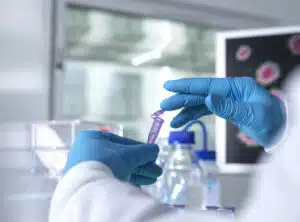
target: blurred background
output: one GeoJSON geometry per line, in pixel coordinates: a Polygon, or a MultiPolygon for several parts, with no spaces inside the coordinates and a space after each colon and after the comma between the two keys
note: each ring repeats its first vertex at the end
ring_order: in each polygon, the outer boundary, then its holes
{"type": "MultiPolygon", "coordinates": [[[[215,34],[220,31],[293,25],[300,24],[299,8],[300,1],[296,0],[279,1],[265,0],[254,0],[250,1],[230,0],[99,0],[1,0],[0,8],[0,123],[33,122],[53,120],[61,120],[84,119],[92,121],[117,123],[123,126],[123,136],[145,141],[152,122],[151,113],[159,109],[159,102],[170,94],[161,87],[166,80],[186,77],[207,76],[215,76],[216,51],[215,34]]],[[[229,206],[240,206],[247,192],[249,174],[229,175],[223,175],[222,184],[223,193],[222,202],[229,206]]],[[[27,179],[23,181],[24,189],[11,188],[13,193],[24,192],[25,188],[38,190],[44,188],[46,193],[51,193],[55,187],[56,181],[38,183],[27,179]]],[[[207,124],[209,138],[208,147],[213,148],[218,137],[215,132],[215,117],[206,117],[202,120],[207,124]]],[[[25,128],[15,123],[13,136],[18,140],[23,140],[25,128]]],[[[170,121],[176,112],[165,115],[166,122],[161,135],[168,135],[170,121]]],[[[47,211],[48,201],[40,214],[44,217],[47,211]]],[[[32,212],[37,208],[33,207],[23,211],[32,212]]],[[[49,196],[38,196],[49,201],[49,196]]]]}
{"type": "MultiPolygon", "coordinates": [[[[25,2],[16,0],[1,2],[0,44],[1,48],[0,61],[0,104],[3,110],[0,114],[0,122],[30,121],[84,118],[93,120],[117,122],[124,125],[124,136],[126,136],[145,141],[151,122],[149,115],[159,108],[159,102],[169,94],[162,89],[164,81],[183,77],[202,76],[214,76],[215,58],[215,33],[219,31],[296,24],[300,19],[297,13],[298,1],[289,0],[289,3],[266,1],[249,2],[239,1],[210,1],[190,0],[186,1],[174,0],[158,0],[154,1],[140,0],[125,1],[85,0],[29,0],[25,2]]],[[[214,148],[214,121],[212,117],[205,120],[210,132],[209,146],[214,148]]],[[[167,115],[168,122],[176,113],[167,115]]]]}

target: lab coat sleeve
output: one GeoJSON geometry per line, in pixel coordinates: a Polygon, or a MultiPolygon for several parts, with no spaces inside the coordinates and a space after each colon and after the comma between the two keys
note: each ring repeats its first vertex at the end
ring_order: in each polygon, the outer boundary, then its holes
{"type": "MultiPolygon", "coordinates": [[[[283,136],[278,144],[272,148],[271,155],[269,156],[266,164],[261,165],[255,174],[250,187],[251,188],[247,199],[242,209],[238,213],[238,217],[240,221],[253,222],[283,222],[281,221],[295,222],[300,221],[299,200],[300,202],[300,177],[299,156],[300,152],[299,145],[299,137],[300,127],[292,123],[290,118],[285,129],[283,136]]],[[[292,118],[295,121],[299,121],[299,119],[292,118]]]]}
{"type": "Polygon", "coordinates": [[[263,166],[261,170],[255,176],[250,196],[242,210],[239,211],[235,219],[227,218],[222,218],[216,215],[202,212],[185,212],[177,211],[159,203],[136,187],[121,182],[114,178],[110,170],[102,164],[97,162],[90,162],[82,163],[72,168],[64,178],[59,183],[57,187],[52,200],[49,218],[49,222],[96,222],[100,221],[111,222],[138,222],[143,221],[160,222],[164,221],[173,222],[185,221],[194,222],[216,222],[233,221],[233,220],[245,222],[280,222],[284,221],[293,222],[300,222],[299,202],[300,198],[300,173],[299,162],[298,133],[300,129],[297,129],[288,135],[288,139],[273,156],[273,160],[263,166]]]}
{"type": "Polygon", "coordinates": [[[266,221],[279,222],[285,221],[292,222],[296,222],[300,221],[299,200],[300,202],[300,177],[299,158],[300,150],[298,145],[299,143],[299,132],[300,128],[292,130],[276,152],[272,153],[272,161],[267,164],[262,166],[259,172],[256,173],[249,196],[244,208],[239,213],[241,218],[245,218],[249,221],[266,222],[266,221]]]}
{"type": "MultiPolygon", "coordinates": [[[[100,221],[107,222],[130,222],[153,221],[158,222],[165,221],[172,222],[170,221],[178,222],[187,221],[192,222],[197,221],[210,221],[215,217],[205,213],[199,214],[196,212],[182,212],[159,203],[138,188],[118,180],[114,178],[110,170],[102,164],[97,162],[86,162],[78,165],[71,169],[63,179],[59,183],[54,194],[49,215],[49,222],[96,222],[100,221]]],[[[220,218],[212,221],[214,222],[222,222],[227,221],[227,218],[222,219],[220,218]]]]}

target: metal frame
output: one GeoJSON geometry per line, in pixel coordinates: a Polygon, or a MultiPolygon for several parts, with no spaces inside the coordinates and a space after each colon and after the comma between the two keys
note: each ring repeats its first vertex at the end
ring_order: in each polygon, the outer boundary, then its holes
{"type": "Polygon", "coordinates": [[[199,24],[199,21],[210,26],[231,28],[232,29],[248,27],[250,28],[259,27],[264,27],[277,24],[277,21],[269,17],[265,17],[243,13],[239,13],[234,11],[216,9],[200,3],[195,4],[186,2],[182,0],[100,0],[59,0],[59,4],[63,7],[67,5],[74,5],[91,8],[97,8],[105,10],[115,11],[143,16],[173,20],[189,23],[199,24]]]}
{"type": "MultiPolygon", "coordinates": [[[[300,32],[300,26],[293,26],[289,27],[283,27],[246,30],[235,31],[223,32],[217,34],[216,51],[216,69],[217,77],[226,77],[226,61],[225,63],[226,55],[226,40],[234,38],[245,38],[250,37],[269,36],[281,34],[287,34],[300,32]]],[[[226,121],[220,118],[217,118],[216,125],[216,135],[218,135],[217,144],[216,142],[217,159],[221,172],[226,173],[246,173],[250,172],[260,165],[248,164],[228,164],[226,161],[226,121]]]]}

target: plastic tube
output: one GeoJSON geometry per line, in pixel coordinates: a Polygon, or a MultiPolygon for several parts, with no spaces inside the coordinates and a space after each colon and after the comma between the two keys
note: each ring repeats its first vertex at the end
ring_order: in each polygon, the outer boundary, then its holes
{"type": "Polygon", "coordinates": [[[205,151],[207,150],[207,130],[205,125],[202,121],[198,120],[194,121],[193,121],[189,123],[185,126],[184,131],[188,131],[188,130],[191,126],[195,124],[199,124],[201,126],[202,130],[202,137],[203,139],[202,150],[205,151]]]}
{"type": "Polygon", "coordinates": [[[148,135],[148,139],[147,142],[149,144],[153,144],[155,143],[161,129],[162,125],[163,125],[164,121],[161,117],[161,115],[163,115],[165,111],[163,110],[158,110],[158,111],[152,114],[151,116],[154,120],[152,124],[152,126],[148,135]]]}

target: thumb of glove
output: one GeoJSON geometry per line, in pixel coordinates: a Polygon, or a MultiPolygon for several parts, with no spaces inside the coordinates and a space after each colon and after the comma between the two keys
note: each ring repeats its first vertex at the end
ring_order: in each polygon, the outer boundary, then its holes
{"type": "Polygon", "coordinates": [[[218,95],[210,95],[205,98],[205,103],[207,107],[210,111],[214,113],[218,116],[228,120],[230,120],[238,124],[247,125],[249,125],[254,119],[253,111],[251,105],[248,103],[239,102],[229,97],[225,97],[218,95]]]}

